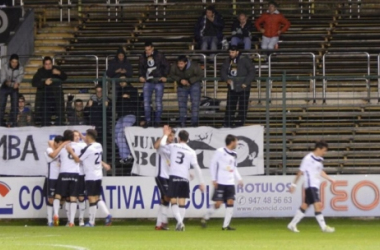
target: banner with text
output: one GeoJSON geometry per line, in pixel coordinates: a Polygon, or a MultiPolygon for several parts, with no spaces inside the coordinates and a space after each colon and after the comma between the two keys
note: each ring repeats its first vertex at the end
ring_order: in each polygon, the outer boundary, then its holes
{"type": "Polygon", "coordinates": [[[58,126],[54,127],[42,127],[44,128],[30,127],[4,128],[0,128],[0,175],[23,176],[45,176],[47,172],[47,163],[44,154],[48,146],[47,141],[53,139],[57,135],[63,135],[63,133],[66,129],[77,130],[84,134],[87,129],[92,128],[89,126],[58,126]]]}
{"type": "MultiPolygon", "coordinates": [[[[186,128],[190,136],[188,145],[196,151],[199,165],[208,175],[208,170],[213,154],[216,149],[225,145],[225,138],[228,134],[232,134],[238,137],[239,141],[236,151],[238,156],[238,164],[240,175],[258,175],[264,173],[263,146],[263,127],[256,125],[254,126],[249,126],[232,129],[227,128],[217,129],[210,127],[186,128]]],[[[153,146],[155,141],[162,137],[163,133],[162,128],[153,128],[127,127],[125,130],[126,137],[133,156],[135,160],[132,171],[135,174],[143,176],[154,176],[155,172],[156,158],[156,151],[153,146]]],[[[176,130],[178,135],[180,130],[176,130]]]]}
{"type": "MultiPolygon", "coordinates": [[[[301,183],[294,194],[289,194],[288,189],[294,177],[290,176],[253,176],[244,178],[244,186],[236,188],[236,199],[234,209],[234,217],[292,217],[301,204],[303,195],[301,183]]],[[[379,181],[380,175],[340,175],[334,177],[337,181],[333,184],[323,181],[321,185],[320,194],[325,216],[336,217],[367,217],[380,216],[380,186],[379,181]]],[[[103,181],[103,197],[114,218],[152,218],[156,217],[160,201],[159,191],[152,177],[105,177],[103,181]]],[[[19,178],[15,177],[9,178],[1,177],[0,182],[0,218],[46,218],[46,209],[42,194],[44,178],[39,177],[19,178]]],[[[198,181],[192,181],[190,198],[187,203],[186,217],[201,218],[212,203],[211,199],[213,191],[209,177],[206,177],[207,185],[205,193],[201,193],[197,185],[198,181]]],[[[225,209],[221,208],[215,213],[214,217],[223,217],[225,209]]],[[[307,211],[307,216],[314,216],[313,207],[307,211]]],[[[60,216],[65,217],[64,208],[60,216]]],[[[99,218],[105,215],[99,214],[99,218]]]]}

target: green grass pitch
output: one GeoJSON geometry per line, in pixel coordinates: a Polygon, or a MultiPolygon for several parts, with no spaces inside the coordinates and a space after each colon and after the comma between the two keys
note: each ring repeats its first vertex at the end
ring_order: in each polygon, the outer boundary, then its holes
{"type": "Polygon", "coordinates": [[[221,231],[222,219],[211,220],[205,230],[201,228],[198,220],[186,221],[186,232],[174,232],[174,223],[172,219],[170,231],[154,231],[154,221],[143,221],[131,220],[120,222],[114,222],[113,226],[107,228],[99,224],[94,228],[67,228],[62,226],[53,228],[39,225],[34,221],[24,221],[0,222],[0,249],[35,249],[39,250],[52,249],[95,250],[130,249],[192,249],[196,250],[203,249],[226,249],[230,250],[241,249],[318,250],[354,250],[359,249],[380,250],[380,220],[327,219],[329,225],[336,228],[336,232],[331,234],[321,232],[314,218],[302,220],[298,228],[302,232],[296,235],[285,228],[290,219],[233,219],[231,225],[238,229],[234,231],[221,231]],[[24,227],[26,222],[28,226],[24,227]]]}

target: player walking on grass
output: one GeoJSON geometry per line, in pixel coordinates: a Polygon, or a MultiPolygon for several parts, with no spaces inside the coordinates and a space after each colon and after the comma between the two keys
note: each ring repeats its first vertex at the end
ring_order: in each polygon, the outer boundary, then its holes
{"type": "Polygon", "coordinates": [[[230,222],[233,214],[233,210],[235,197],[235,179],[238,180],[239,186],[243,186],[243,182],[238,170],[237,165],[237,155],[234,150],[236,149],[238,140],[236,136],[232,135],[227,135],[225,140],[226,146],[222,148],[217,149],[213,157],[210,167],[211,177],[214,188],[214,192],[212,200],[216,203],[211,205],[205,215],[201,221],[202,227],[206,228],[206,221],[209,220],[211,215],[224,203],[226,204],[226,211],[223,225],[222,230],[235,230],[235,228],[230,227],[230,222]]]}
{"type": "Polygon", "coordinates": [[[109,227],[112,223],[112,217],[104,201],[100,199],[102,188],[102,177],[103,179],[102,167],[104,167],[107,171],[110,170],[110,166],[102,161],[102,157],[103,151],[102,145],[96,142],[97,136],[97,132],[93,129],[88,129],[85,140],[87,142],[87,146],[84,148],[79,156],[76,153],[70,146],[66,146],[68,151],[77,163],[81,162],[83,164],[85,177],[85,183],[87,192],[87,196],[90,204],[89,211],[89,222],[84,226],[90,227],[94,227],[95,223],[97,208],[103,212],[103,214],[106,214],[105,225],[109,227]]]}
{"type": "Polygon", "coordinates": [[[157,150],[156,155],[156,175],[155,179],[158,189],[159,187],[161,198],[161,202],[158,213],[156,225],[155,230],[168,230],[168,221],[167,217],[170,201],[170,197],[168,197],[169,178],[170,158],[170,153],[169,146],[174,140],[175,136],[175,132],[172,128],[168,128],[172,131],[167,137],[167,144],[163,146],[160,145],[162,139],[157,140],[154,145],[154,148],[157,150]]]}
{"type": "Polygon", "coordinates": [[[294,192],[298,181],[302,175],[304,175],[305,183],[305,189],[304,200],[301,206],[292,220],[287,226],[290,231],[298,233],[297,224],[301,221],[310,205],[314,205],[315,215],[316,219],[320,226],[322,231],[327,233],[331,233],[335,231],[335,229],[331,227],[327,226],[323,216],[321,212],[322,206],[319,196],[320,178],[321,177],[325,178],[332,183],[336,181],[327,175],[323,169],[323,157],[326,153],[328,149],[328,144],[323,141],[318,141],[315,145],[313,153],[312,151],[304,157],[301,164],[300,169],[297,174],[293,183],[291,184],[290,191],[292,193],[294,192]]]}
{"type": "MultiPolygon", "coordinates": [[[[79,175],[79,163],[75,162],[72,156],[68,152],[66,148],[63,148],[59,154],[60,161],[61,163],[60,170],[55,197],[53,204],[54,214],[54,225],[57,226],[59,225],[59,218],[58,213],[60,206],[60,201],[62,197],[69,197],[70,203],[69,216],[69,227],[75,226],[74,221],[75,215],[77,208],[78,187],[77,187],[79,175]]],[[[81,152],[81,146],[74,142],[74,133],[70,130],[65,130],[63,136],[65,141],[71,141],[68,145],[76,152],[81,152]]]]}
{"type": "Polygon", "coordinates": [[[52,142],[53,143],[49,142],[49,146],[46,151],[45,155],[48,165],[48,173],[44,185],[44,192],[43,192],[47,199],[47,212],[48,226],[53,226],[53,206],[55,191],[57,187],[57,180],[60,172],[59,165],[59,158],[57,157],[60,151],[66,146],[68,142],[64,142],[62,136],[56,136],[52,142]]]}
{"type": "MultiPolygon", "coordinates": [[[[86,209],[85,196],[86,190],[85,181],[85,177],[83,165],[84,164],[80,163],[79,170],[78,189],[78,197],[79,217],[79,226],[84,226],[84,214],[86,209]]],[[[75,130],[73,131],[74,135],[74,142],[76,142],[80,147],[82,151],[87,145],[85,142],[81,142],[82,136],[83,136],[79,131],[75,130]]]]}
{"type": "MultiPolygon", "coordinates": [[[[185,226],[183,222],[185,215],[186,209],[185,207],[187,198],[189,198],[190,188],[189,183],[190,175],[189,171],[192,166],[196,171],[197,176],[200,182],[199,188],[203,193],[204,189],[204,183],[200,168],[198,164],[195,151],[188,146],[187,143],[189,139],[189,134],[186,130],[179,131],[178,139],[179,143],[174,143],[168,144],[170,159],[169,181],[168,196],[171,197],[171,205],[173,214],[177,221],[176,231],[185,231],[185,226]]],[[[168,126],[164,126],[164,135],[160,143],[161,147],[167,145],[168,136],[173,132],[168,126]]]]}

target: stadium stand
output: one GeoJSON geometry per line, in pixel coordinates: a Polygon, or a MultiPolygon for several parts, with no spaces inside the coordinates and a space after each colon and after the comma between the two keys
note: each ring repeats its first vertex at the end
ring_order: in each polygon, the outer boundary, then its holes
{"type": "MultiPolygon", "coordinates": [[[[338,173],[379,173],[380,169],[378,149],[380,117],[379,100],[377,79],[367,80],[364,76],[377,75],[377,60],[380,38],[379,21],[380,4],[375,1],[355,1],[342,0],[304,1],[278,0],[281,12],[293,23],[288,32],[281,37],[278,50],[271,55],[270,67],[266,67],[264,62],[259,69],[259,58],[252,53],[261,53],[259,46],[261,37],[258,32],[254,31],[253,50],[245,52],[253,58],[262,77],[281,77],[283,73],[292,78],[286,80],[286,103],[282,102],[283,83],[277,79],[267,83],[259,79],[253,86],[251,94],[252,98],[247,123],[266,125],[266,116],[269,115],[269,143],[270,174],[293,173],[303,155],[309,150],[316,139],[326,139],[330,144],[331,151],[328,155],[326,165],[329,172],[338,173]],[[301,78],[316,76],[345,76],[338,80],[318,78],[315,82],[301,78]],[[286,111],[286,129],[283,128],[284,107],[286,111]],[[286,169],[283,165],[283,148],[286,154],[286,169]],[[285,130],[286,136],[286,146],[282,135],[285,130]],[[267,99],[266,92],[271,93],[271,97],[267,99]],[[315,69],[312,61],[315,54],[315,69]]],[[[186,54],[200,60],[209,78],[219,71],[222,62],[226,55],[225,51],[218,51],[215,66],[196,55],[203,52],[194,50],[195,44],[193,38],[194,25],[206,5],[199,0],[173,1],[163,4],[152,1],[119,1],[118,5],[95,0],[87,1],[72,1],[71,14],[67,14],[68,5],[60,5],[54,0],[25,0],[25,6],[36,9],[36,29],[35,54],[26,67],[26,79],[30,79],[41,64],[40,56],[50,55],[55,57],[55,63],[61,66],[71,79],[94,79],[102,76],[106,69],[108,61],[120,46],[124,47],[134,68],[134,76],[137,77],[137,61],[146,41],[152,41],[157,49],[165,52],[171,62],[180,54],[186,54]],[[62,10],[62,23],[60,19],[60,10],[62,10]]],[[[245,12],[253,20],[266,10],[266,3],[261,1],[233,1],[221,0],[216,3],[216,9],[223,15],[225,22],[224,34],[228,39],[232,22],[238,13],[245,12]]],[[[214,114],[206,113],[201,118],[201,124],[221,126],[226,96],[225,84],[221,81],[214,89],[214,81],[206,80],[205,95],[222,100],[220,110],[214,114]]],[[[171,123],[170,117],[177,116],[178,110],[174,84],[168,82],[165,89],[164,118],[171,123]]],[[[93,82],[65,83],[65,93],[75,93],[76,98],[88,99],[88,94],[79,91],[87,88],[93,94],[93,82]]],[[[20,90],[33,103],[35,90],[26,82],[20,90]]],[[[118,174],[126,174],[125,169],[119,167],[118,174]]],[[[142,83],[133,83],[141,92],[142,83]]]]}

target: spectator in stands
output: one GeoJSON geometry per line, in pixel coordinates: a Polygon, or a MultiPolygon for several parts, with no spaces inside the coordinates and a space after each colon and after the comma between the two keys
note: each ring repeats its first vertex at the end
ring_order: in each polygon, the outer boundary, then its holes
{"type": "Polygon", "coordinates": [[[36,120],[43,126],[47,126],[52,124],[56,125],[61,125],[64,120],[64,94],[62,88],[62,81],[65,81],[67,79],[67,75],[60,69],[56,66],[53,66],[52,58],[47,56],[43,60],[43,67],[39,69],[33,78],[32,82],[32,86],[37,88],[35,103],[36,120]],[[56,116],[55,122],[52,123],[51,116],[56,116]]]}
{"type": "MultiPolygon", "coordinates": [[[[108,78],[119,78],[122,76],[126,76],[127,78],[131,78],[133,74],[133,71],[132,66],[128,59],[124,50],[121,46],[117,51],[114,59],[110,61],[106,74],[108,78]]],[[[115,83],[116,88],[116,97],[118,96],[118,92],[120,88],[120,87],[119,83],[115,83]]]]}
{"type": "Polygon", "coordinates": [[[255,25],[258,31],[259,31],[263,34],[262,38],[261,47],[263,49],[268,49],[273,50],[277,44],[279,39],[279,36],[284,33],[288,30],[290,26],[290,22],[277,10],[278,5],[274,1],[269,2],[268,12],[261,15],[259,19],[256,20],[255,25]]]}
{"type": "Polygon", "coordinates": [[[180,118],[179,121],[181,127],[185,127],[186,118],[187,112],[187,108],[188,96],[190,96],[191,106],[191,126],[198,126],[199,113],[199,109],[201,96],[201,91],[202,87],[201,83],[203,76],[203,72],[199,65],[196,62],[188,60],[188,58],[184,55],[180,55],[177,60],[177,63],[172,65],[170,73],[170,78],[177,82],[178,87],[177,90],[179,109],[179,114],[180,118]]]}
{"type": "Polygon", "coordinates": [[[151,42],[145,42],[145,52],[140,56],[139,63],[139,79],[141,83],[144,83],[143,89],[144,97],[144,103],[145,119],[147,123],[146,126],[153,126],[151,125],[159,126],[161,122],[162,108],[162,100],[164,92],[164,84],[167,80],[168,75],[170,70],[170,65],[165,56],[160,52],[156,50],[151,42]],[[151,119],[151,101],[153,93],[155,91],[156,111],[154,125],[151,119]]]}
{"type": "Polygon", "coordinates": [[[95,128],[98,133],[98,135],[97,142],[102,143],[103,143],[103,105],[107,106],[106,107],[106,120],[109,121],[109,119],[112,115],[111,106],[111,100],[107,97],[103,97],[103,89],[102,85],[99,84],[95,86],[95,91],[96,93],[91,96],[85,108],[85,113],[88,117],[88,124],[91,125],[95,126],[95,128]]]}
{"type": "Polygon", "coordinates": [[[74,102],[74,109],[73,106],[73,102],[74,96],[72,95],[68,95],[68,98],[66,106],[67,120],[70,126],[71,125],[86,125],[87,123],[87,117],[85,116],[83,100],[77,98],[74,102]]]}
{"type": "Polygon", "coordinates": [[[239,19],[235,20],[232,26],[231,31],[232,31],[231,46],[237,46],[243,43],[245,51],[246,50],[250,50],[251,48],[251,40],[252,36],[251,35],[252,27],[252,23],[247,21],[247,17],[245,13],[241,13],[238,18],[239,19]]]}
{"type": "Polygon", "coordinates": [[[207,50],[209,49],[213,51],[218,49],[218,45],[223,39],[223,35],[224,21],[222,16],[215,10],[214,6],[208,6],[205,12],[198,20],[195,26],[195,39],[198,43],[202,51],[203,50],[207,50]]]}
{"type": "MultiPolygon", "coordinates": [[[[125,164],[130,164],[134,161],[131,155],[130,149],[127,143],[125,135],[124,128],[132,126],[136,123],[138,119],[139,101],[138,90],[130,84],[125,81],[119,81],[120,89],[118,97],[117,95],[116,107],[116,111],[118,116],[118,120],[115,127],[116,145],[117,143],[119,151],[120,159],[120,163],[125,164]]],[[[125,79],[126,77],[122,75],[121,79],[125,79]]]]}
{"type": "Polygon", "coordinates": [[[248,109],[250,93],[251,83],[255,77],[255,69],[254,65],[251,60],[247,57],[240,55],[238,48],[236,46],[232,46],[229,50],[229,58],[226,59],[222,66],[221,71],[221,76],[222,80],[226,82],[228,87],[227,102],[224,125],[226,127],[239,126],[243,126],[245,122],[248,109]],[[234,119],[236,111],[237,103],[238,105],[238,115],[236,120],[234,119]]]}
{"type": "Polygon", "coordinates": [[[25,102],[25,98],[23,95],[19,95],[18,100],[18,106],[17,125],[18,127],[31,126],[33,125],[33,115],[32,111],[28,106],[27,108],[25,102]]]}
{"type": "Polygon", "coordinates": [[[8,63],[2,66],[0,80],[0,126],[5,126],[4,119],[5,110],[7,102],[8,96],[10,96],[11,103],[11,107],[10,114],[8,121],[9,126],[12,127],[16,126],[18,99],[19,87],[22,80],[24,76],[24,69],[19,62],[19,58],[17,54],[11,54],[10,58],[8,63]]]}

